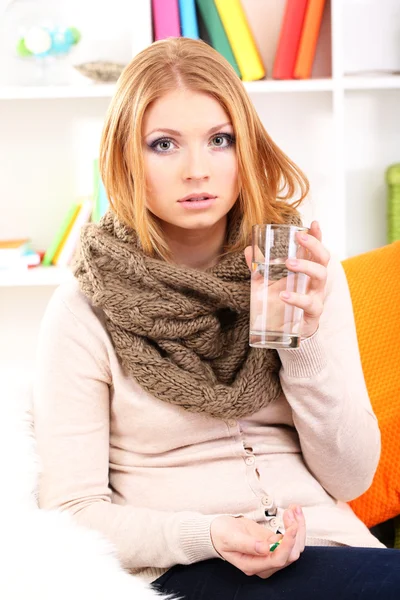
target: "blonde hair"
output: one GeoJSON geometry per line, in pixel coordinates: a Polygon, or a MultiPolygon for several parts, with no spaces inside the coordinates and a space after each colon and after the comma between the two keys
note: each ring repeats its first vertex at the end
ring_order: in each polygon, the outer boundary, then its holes
{"type": "Polygon", "coordinates": [[[240,80],[228,62],[216,51],[203,41],[186,38],[170,38],[152,44],[136,56],[124,70],[119,79],[116,92],[107,112],[100,145],[100,171],[112,209],[125,224],[136,231],[144,251],[149,254],[168,259],[169,253],[158,219],[146,208],[146,183],[142,150],[142,125],[145,112],[151,103],[165,94],[179,87],[211,95],[218,101],[230,117],[235,135],[240,189],[238,199],[230,213],[231,223],[239,228],[238,240],[224,251],[242,250],[248,243],[252,225],[256,223],[284,223],[288,221],[309,191],[309,183],[304,174],[274,143],[263,126],[240,80]],[[299,190],[300,198],[290,202],[299,190]]]}

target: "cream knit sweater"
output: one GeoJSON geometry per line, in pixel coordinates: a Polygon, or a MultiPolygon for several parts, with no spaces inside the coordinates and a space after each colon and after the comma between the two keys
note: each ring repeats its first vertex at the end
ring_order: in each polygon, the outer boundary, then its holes
{"type": "Polygon", "coordinates": [[[210,540],[210,523],[217,514],[243,515],[275,530],[281,527],[282,510],[291,503],[300,503],[305,511],[309,545],[382,546],[358,519],[346,503],[364,492],[370,485],[379,459],[380,433],[367,393],[360,363],[351,302],[344,272],[339,262],[332,259],[329,268],[325,308],[318,332],[302,342],[300,349],[279,351],[282,364],[280,375],[283,393],[278,400],[246,419],[225,421],[202,414],[194,414],[149,395],[122,372],[99,311],[91,306],[74,281],[61,285],[52,297],[43,321],[39,338],[34,399],[35,432],[43,470],[40,481],[39,502],[42,508],[67,510],[82,524],[100,531],[113,542],[123,565],[151,582],[175,564],[186,564],[218,556],[210,540]]]}

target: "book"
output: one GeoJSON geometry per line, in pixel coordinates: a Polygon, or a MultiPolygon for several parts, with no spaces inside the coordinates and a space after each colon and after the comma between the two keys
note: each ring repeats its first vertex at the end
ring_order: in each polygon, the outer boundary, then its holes
{"type": "Polygon", "coordinates": [[[107,210],[109,206],[109,202],[106,193],[104,185],[100,175],[99,168],[99,164],[98,159],[95,158],[93,168],[93,207],[92,216],[91,220],[96,223],[100,220],[107,210]]]}
{"type": "Polygon", "coordinates": [[[214,0],[196,0],[197,7],[199,12],[200,22],[200,29],[202,24],[203,24],[207,32],[209,40],[205,39],[206,42],[210,41],[210,45],[216,50],[231,64],[237,75],[241,78],[241,74],[223,25],[219,14],[215,5],[214,0]]]}
{"type": "Polygon", "coordinates": [[[312,70],[319,33],[326,0],[308,0],[308,3],[303,26],[300,43],[296,60],[294,72],[294,78],[299,79],[307,79],[311,77],[312,70]]]}
{"type": "Polygon", "coordinates": [[[179,9],[181,28],[181,32],[182,36],[195,39],[199,39],[199,34],[198,23],[196,13],[196,9],[195,0],[179,0],[179,9]]]}
{"type": "Polygon", "coordinates": [[[280,34],[274,62],[272,77],[275,79],[293,79],[295,70],[296,60],[298,54],[308,2],[308,0],[287,0],[280,34]]]}
{"type": "Polygon", "coordinates": [[[181,33],[178,0],[152,0],[153,19],[154,37],[156,41],[170,37],[180,37],[181,33]]]}
{"type": "Polygon", "coordinates": [[[58,249],[60,248],[68,235],[71,228],[75,219],[80,208],[80,204],[73,202],[68,209],[61,224],[53,238],[47,250],[46,251],[42,262],[43,266],[47,266],[51,265],[56,254],[58,249]]]}
{"type": "Polygon", "coordinates": [[[246,15],[239,0],[214,0],[224,28],[242,76],[243,81],[250,81],[262,79],[266,75],[264,66],[247,20],[246,15]]]}
{"type": "Polygon", "coordinates": [[[6,268],[10,268],[19,263],[21,259],[26,253],[30,252],[30,241],[27,237],[22,239],[18,239],[0,240],[0,269],[6,268]]]}
{"type": "Polygon", "coordinates": [[[71,229],[64,243],[61,251],[54,264],[59,267],[66,267],[71,261],[78,246],[79,242],[80,233],[82,226],[86,224],[90,219],[93,207],[93,203],[91,199],[88,199],[82,202],[78,213],[75,219],[71,229]]]}
{"type": "Polygon", "coordinates": [[[138,2],[136,1],[133,8],[134,12],[132,16],[132,57],[136,56],[139,52],[148,46],[153,42],[152,19],[151,0],[141,0],[138,2]]]}
{"type": "Polygon", "coordinates": [[[285,6],[285,2],[281,0],[240,0],[247,17],[247,20],[267,74],[272,75],[275,56],[283,21],[285,6]]]}

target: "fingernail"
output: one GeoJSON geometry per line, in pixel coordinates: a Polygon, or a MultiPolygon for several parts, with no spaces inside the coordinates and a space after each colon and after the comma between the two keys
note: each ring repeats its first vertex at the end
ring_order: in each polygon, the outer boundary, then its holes
{"type": "Polygon", "coordinates": [[[298,264],[298,260],[294,259],[289,259],[287,262],[288,265],[291,266],[297,266],[298,264]]]}
{"type": "Polygon", "coordinates": [[[302,515],[302,510],[300,506],[297,506],[295,510],[296,514],[300,516],[302,515]]]}
{"type": "Polygon", "coordinates": [[[255,551],[261,554],[266,554],[266,548],[264,542],[260,541],[257,541],[255,544],[255,551]]]}
{"type": "Polygon", "coordinates": [[[290,298],[290,294],[287,292],[281,292],[280,295],[280,297],[284,299],[288,299],[290,298]]]}

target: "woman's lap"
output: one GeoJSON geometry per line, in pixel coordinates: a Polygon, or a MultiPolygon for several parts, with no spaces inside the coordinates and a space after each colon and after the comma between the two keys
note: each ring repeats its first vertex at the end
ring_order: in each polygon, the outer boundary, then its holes
{"type": "Polygon", "coordinates": [[[371,599],[400,600],[400,551],[387,549],[319,547],[307,547],[299,560],[265,580],[256,576],[248,577],[229,563],[218,559],[213,559],[187,566],[177,565],[152,584],[163,593],[173,593],[185,600],[278,600],[296,598],[296,600],[324,600],[371,599]]]}

